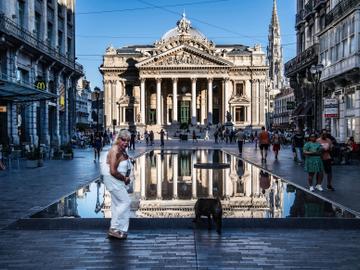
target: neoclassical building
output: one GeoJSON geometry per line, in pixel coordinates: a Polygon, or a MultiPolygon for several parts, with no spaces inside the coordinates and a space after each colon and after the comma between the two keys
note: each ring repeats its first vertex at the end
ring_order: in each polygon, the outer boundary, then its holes
{"type": "Polygon", "coordinates": [[[217,124],[226,122],[227,111],[231,114],[235,127],[246,127],[259,128],[265,124],[265,86],[267,70],[266,61],[266,56],[259,45],[252,47],[237,44],[225,45],[216,45],[205,37],[201,32],[191,26],[190,21],[183,15],[176,27],[165,33],[160,40],[151,45],[128,46],[117,49],[110,46],[106,50],[100,70],[103,76],[104,88],[104,103],[106,128],[112,128],[114,124],[118,128],[135,126],[139,129],[146,128],[152,125],[151,129],[176,127],[181,123],[187,123],[195,125],[217,124]]]}

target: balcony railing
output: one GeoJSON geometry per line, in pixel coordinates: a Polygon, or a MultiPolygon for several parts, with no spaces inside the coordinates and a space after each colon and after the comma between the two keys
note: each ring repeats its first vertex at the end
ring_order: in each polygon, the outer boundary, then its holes
{"type": "Polygon", "coordinates": [[[313,62],[318,60],[319,45],[320,44],[316,43],[304,51],[294,58],[289,61],[285,64],[285,74],[288,78],[291,74],[302,69],[310,64],[315,63],[313,62]]]}
{"type": "Polygon", "coordinates": [[[326,0],[313,0],[313,4],[315,10],[317,8],[321,5],[326,4],[326,0]]]}
{"type": "Polygon", "coordinates": [[[300,10],[296,15],[296,26],[301,23],[304,22],[305,22],[304,19],[304,10],[300,10]]]}
{"type": "Polygon", "coordinates": [[[310,15],[314,13],[315,11],[313,3],[313,0],[311,0],[305,5],[304,10],[304,19],[305,19],[310,15]]]}
{"type": "Polygon", "coordinates": [[[355,8],[360,2],[360,0],[342,0],[326,15],[325,20],[325,24],[326,26],[340,18],[340,17],[353,8],[355,8]]]}
{"type": "Polygon", "coordinates": [[[18,25],[13,21],[8,18],[3,14],[0,14],[0,32],[3,32],[20,40],[32,47],[49,56],[54,59],[71,68],[71,69],[75,69],[78,73],[83,73],[83,67],[79,64],[74,61],[74,59],[66,57],[66,56],[60,53],[54,48],[45,43],[44,41],[37,39],[36,35],[35,35],[23,28],[18,25]]]}

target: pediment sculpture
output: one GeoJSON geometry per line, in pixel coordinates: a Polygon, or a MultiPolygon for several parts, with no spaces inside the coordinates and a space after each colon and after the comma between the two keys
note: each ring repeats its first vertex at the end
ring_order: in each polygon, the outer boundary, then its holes
{"type": "Polygon", "coordinates": [[[250,103],[250,101],[249,97],[243,95],[241,96],[232,96],[230,100],[229,101],[229,102],[234,103],[250,103]]]}
{"type": "Polygon", "coordinates": [[[166,65],[164,66],[171,65],[218,65],[218,63],[213,62],[206,59],[190,53],[183,51],[170,55],[168,57],[164,57],[164,58],[157,61],[155,65],[166,65]]]}

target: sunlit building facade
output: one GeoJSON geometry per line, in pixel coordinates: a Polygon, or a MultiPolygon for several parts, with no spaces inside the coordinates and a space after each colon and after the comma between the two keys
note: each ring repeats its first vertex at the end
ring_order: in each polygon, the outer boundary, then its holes
{"type": "Polygon", "coordinates": [[[183,15],[175,28],[171,29],[152,45],[129,46],[116,49],[110,45],[106,50],[100,70],[103,75],[105,105],[104,109],[105,127],[111,128],[114,118],[118,128],[135,126],[140,129],[150,127],[154,129],[177,127],[181,123],[204,126],[226,122],[229,115],[236,128],[250,126],[254,128],[259,128],[265,124],[265,96],[266,76],[268,68],[266,64],[266,56],[259,44],[252,47],[241,45],[216,45],[205,37],[203,33],[192,27],[190,21],[183,15]]]}

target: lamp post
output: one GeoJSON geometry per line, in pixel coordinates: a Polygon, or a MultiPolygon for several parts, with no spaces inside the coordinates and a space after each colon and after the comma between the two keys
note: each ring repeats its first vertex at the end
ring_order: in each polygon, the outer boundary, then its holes
{"type": "Polygon", "coordinates": [[[97,124],[96,128],[98,134],[99,131],[99,103],[100,89],[97,87],[94,88],[94,93],[96,100],[97,117],[97,124]]]}
{"type": "MultiPolygon", "coordinates": [[[[319,84],[321,76],[322,70],[323,72],[324,67],[322,64],[318,64],[316,65],[312,65],[310,69],[310,73],[312,74],[312,77],[314,85],[314,130],[317,130],[318,127],[317,122],[318,117],[317,113],[318,107],[318,101],[319,84]]],[[[321,99],[321,103],[322,105],[322,101],[321,99]]]]}

